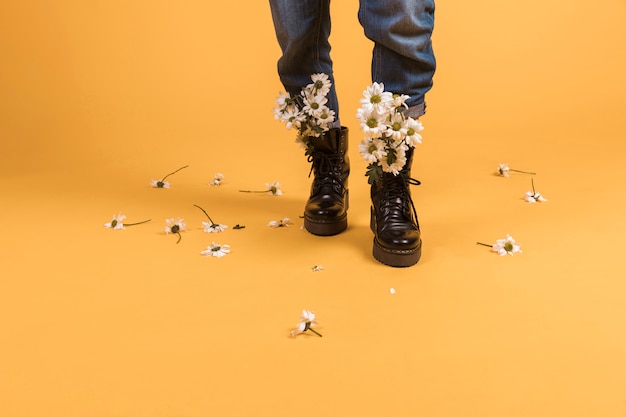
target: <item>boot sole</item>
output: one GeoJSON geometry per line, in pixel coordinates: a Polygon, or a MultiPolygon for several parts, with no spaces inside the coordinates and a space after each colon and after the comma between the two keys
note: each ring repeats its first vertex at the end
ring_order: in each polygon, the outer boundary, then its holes
{"type": "Polygon", "coordinates": [[[373,255],[376,260],[386,265],[394,267],[407,267],[417,264],[421,256],[421,249],[422,245],[421,240],[418,247],[404,250],[400,249],[391,249],[383,247],[376,238],[374,238],[373,247],[373,255]]]}
{"type": "Polygon", "coordinates": [[[336,235],[342,232],[347,229],[347,215],[344,215],[343,217],[334,222],[318,222],[308,218],[305,215],[304,220],[304,224],[305,228],[309,233],[320,236],[329,236],[336,235]]]}

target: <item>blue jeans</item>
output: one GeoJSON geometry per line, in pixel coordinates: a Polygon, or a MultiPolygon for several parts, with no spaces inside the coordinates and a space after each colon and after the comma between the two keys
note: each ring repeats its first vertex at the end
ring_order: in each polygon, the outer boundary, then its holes
{"type": "MultiPolygon", "coordinates": [[[[387,92],[410,95],[408,115],[417,118],[425,112],[425,93],[431,89],[436,65],[431,39],[434,23],[435,0],[361,0],[358,16],[366,36],[374,42],[371,70],[372,81],[384,83],[387,92]]],[[[282,53],[278,63],[279,77],[287,92],[298,96],[302,87],[310,83],[311,74],[323,72],[331,77],[332,89],[328,96],[328,106],[340,115],[334,80],[329,37],[331,29],[330,0],[269,0],[276,34],[282,53]]]]}

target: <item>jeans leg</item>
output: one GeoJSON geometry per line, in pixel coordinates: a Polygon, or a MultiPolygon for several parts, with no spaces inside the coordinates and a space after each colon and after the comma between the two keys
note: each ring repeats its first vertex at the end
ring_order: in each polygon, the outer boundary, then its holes
{"type": "Polygon", "coordinates": [[[278,73],[281,81],[287,92],[293,96],[299,95],[302,88],[311,82],[310,76],[315,73],[324,73],[328,75],[332,83],[331,92],[327,95],[328,107],[335,111],[337,119],[335,124],[339,125],[338,117],[339,113],[332,63],[330,52],[331,48],[329,38],[331,28],[330,13],[330,0],[269,0],[277,39],[282,51],[282,55],[278,62],[278,73]]]}
{"type": "Polygon", "coordinates": [[[367,37],[374,42],[372,61],[372,81],[384,83],[386,91],[399,94],[405,94],[411,97],[407,102],[410,108],[408,113],[413,117],[419,117],[424,111],[424,99],[426,92],[431,89],[436,65],[431,39],[434,23],[434,15],[435,7],[434,0],[360,0],[359,20],[367,37]]]}

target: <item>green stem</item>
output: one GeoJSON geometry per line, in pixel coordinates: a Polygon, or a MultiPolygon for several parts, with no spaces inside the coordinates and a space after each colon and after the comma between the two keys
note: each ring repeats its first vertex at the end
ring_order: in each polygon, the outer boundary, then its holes
{"type": "Polygon", "coordinates": [[[492,248],[494,246],[492,245],[491,245],[479,242],[476,242],[477,245],[480,245],[492,248]]]}
{"type": "Polygon", "coordinates": [[[188,167],[190,165],[186,165],[168,174],[164,177],[162,178],[161,182],[162,182],[168,177],[174,174],[183,169],[188,167]]]}
{"type": "Polygon", "coordinates": [[[177,244],[181,241],[182,237],[180,233],[181,232],[176,232],[177,236],[178,234],[178,239],[176,243],[177,243],[177,244]]]}
{"type": "Polygon", "coordinates": [[[211,222],[212,224],[216,224],[215,223],[208,214],[203,208],[199,206],[194,204],[194,206],[200,209],[207,217],[211,222]]]}
{"type": "Polygon", "coordinates": [[[132,226],[146,223],[151,221],[151,219],[150,219],[139,222],[133,223],[123,223],[123,226],[127,227],[128,226],[132,226]]]}
{"type": "Polygon", "coordinates": [[[271,191],[269,190],[258,191],[246,190],[239,190],[239,192],[250,193],[263,193],[271,191]]]}
{"type": "Polygon", "coordinates": [[[309,327],[308,330],[309,330],[320,337],[324,337],[322,335],[313,329],[314,328],[309,327]]]}
{"type": "Polygon", "coordinates": [[[536,193],[534,185],[534,182],[532,178],[531,179],[531,184],[533,193],[533,197],[536,193]]]}

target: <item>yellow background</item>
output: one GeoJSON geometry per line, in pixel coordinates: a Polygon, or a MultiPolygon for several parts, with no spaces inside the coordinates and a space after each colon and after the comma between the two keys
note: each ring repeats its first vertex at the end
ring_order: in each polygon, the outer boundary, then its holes
{"type": "Polygon", "coordinates": [[[272,117],[273,101],[281,89],[274,67],[279,55],[266,2],[6,0],[0,4],[0,176],[2,232],[0,295],[0,415],[8,417],[54,416],[169,417],[222,416],[604,416],[626,416],[626,320],[624,116],[626,105],[626,4],[623,0],[506,2],[489,0],[439,2],[434,40],[439,66],[412,175],[424,183],[413,190],[423,232],[424,254],[419,265],[406,269],[388,268],[372,260],[368,189],[357,147],[360,136],[354,116],[362,90],[369,82],[370,46],[356,20],[357,1],[333,1],[333,50],[343,121],[351,130],[352,166],[350,228],[338,237],[318,238],[300,230],[303,204],[309,192],[308,165],[289,132],[272,117]],[[531,183],[528,175],[494,176],[498,163],[536,172],[535,186],[550,201],[532,206],[522,200],[531,183]],[[323,336],[288,337],[304,307],[316,311],[323,336]],[[492,243],[510,233],[522,244],[523,254],[502,258],[474,242],[492,243]],[[190,228],[179,243],[162,232],[167,217],[184,217],[190,228]],[[115,232],[102,226],[121,210],[130,222],[151,218],[152,222],[115,232]],[[222,235],[202,233],[203,214],[192,204],[203,206],[216,222],[230,225],[222,235]],[[280,181],[285,195],[279,197],[239,193],[238,189],[261,189],[270,181],[280,181]],[[231,245],[232,253],[222,259],[199,255],[212,240],[231,245]],[[188,163],[190,167],[170,177],[171,190],[153,189],[148,183],[188,163]],[[292,228],[269,229],[266,223],[287,216],[295,221],[292,228]],[[227,176],[222,187],[207,186],[217,171],[227,176]]]}

